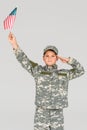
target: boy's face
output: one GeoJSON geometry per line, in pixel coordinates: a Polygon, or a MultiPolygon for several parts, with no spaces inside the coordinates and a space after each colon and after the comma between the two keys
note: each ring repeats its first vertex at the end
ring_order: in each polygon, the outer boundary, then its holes
{"type": "Polygon", "coordinates": [[[48,50],[47,52],[46,50],[45,56],[44,54],[43,59],[46,65],[51,66],[55,64],[56,64],[56,62],[58,59],[58,57],[55,53],[55,52],[48,50]]]}

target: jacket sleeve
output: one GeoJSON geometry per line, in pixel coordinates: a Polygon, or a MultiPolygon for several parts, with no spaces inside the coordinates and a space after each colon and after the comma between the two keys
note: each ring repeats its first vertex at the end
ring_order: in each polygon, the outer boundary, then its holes
{"type": "Polygon", "coordinates": [[[69,80],[71,80],[75,78],[79,77],[84,74],[84,68],[83,67],[76,59],[69,57],[70,59],[68,63],[68,64],[72,66],[72,69],[69,70],[69,74],[68,77],[69,75],[69,80]]]}
{"type": "Polygon", "coordinates": [[[30,74],[31,72],[32,77],[34,73],[33,69],[34,71],[34,69],[38,64],[30,60],[24,52],[19,48],[16,50],[14,50],[14,51],[16,58],[22,66],[22,67],[28,71],[30,74]]]}

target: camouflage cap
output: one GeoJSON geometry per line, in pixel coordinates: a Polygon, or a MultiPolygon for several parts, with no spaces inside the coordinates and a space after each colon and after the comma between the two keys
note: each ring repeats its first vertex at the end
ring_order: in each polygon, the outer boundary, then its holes
{"type": "Polygon", "coordinates": [[[54,46],[52,46],[50,45],[46,47],[43,52],[44,53],[49,50],[53,50],[57,55],[58,53],[58,49],[54,46]]]}

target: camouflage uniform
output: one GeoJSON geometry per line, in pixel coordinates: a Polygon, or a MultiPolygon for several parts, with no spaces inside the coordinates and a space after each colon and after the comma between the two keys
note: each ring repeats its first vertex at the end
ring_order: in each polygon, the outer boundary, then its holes
{"type": "Polygon", "coordinates": [[[15,49],[15,54],[17,59],[21,64],[23,68],[24,68],[34,77],[36,85],[36,94],[35,99],[36,109],[34,121],[34,126],[35,130],[46,130],[50,128],[54,130],[54,129],[59,130],[63,130],[63,125],[64,121],[63,114],[63,108],[68,107],[68,84],[69,80],[73,79],[82,75],[83,73],[84,75],[84,70],[80,63],[75,59],[69,57],[70,59],[68,63],[70,66],[71,64],[72,69],[64,69],[58,70],[56,64],[50,67],[46,66],[48,65],[43,66],[39,65],[36,63],[30,60],[20,48],[19,47],[16,51],[15,49]]]}
{"type": "Polygon", "coordinates": [[[63,130],[64,124],[63,109],[45,109],[40,107],[36,107],[36,109],[34,121],[34,130],[50,130],[48,129],[55,130],[63,130]]]}

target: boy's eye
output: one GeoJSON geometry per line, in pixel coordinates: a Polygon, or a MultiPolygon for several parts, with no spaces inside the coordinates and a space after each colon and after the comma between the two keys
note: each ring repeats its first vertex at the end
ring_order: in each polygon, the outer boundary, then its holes
{"type": "Polygon", "coordinates": [[[47,54],[46,57],[49,57],[47,54]]]}
{"type": "Polygon", "coordinates": [[[50,56],[53,57],[55,57],[55,55],[50,56]]]}
{"type": "Polygon", "coordinates": [[[53,55],[51,56],[47,55],[45,56],[48,57],[56,57],[53,55]]]}

